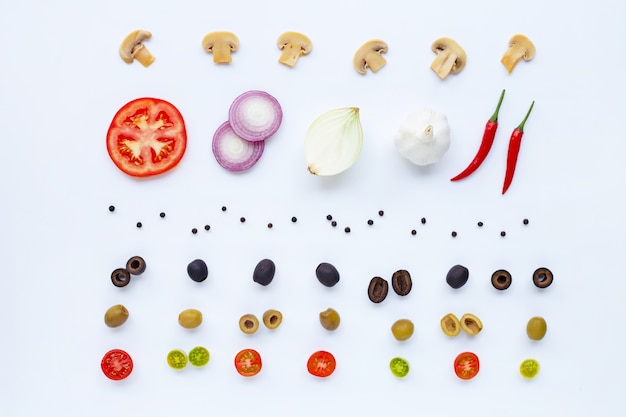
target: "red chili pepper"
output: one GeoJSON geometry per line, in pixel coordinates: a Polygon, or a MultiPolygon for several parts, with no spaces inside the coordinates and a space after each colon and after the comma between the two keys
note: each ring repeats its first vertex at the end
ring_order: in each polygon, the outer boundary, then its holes
{"type": "Polygon", "coordinates": [[[514,129],[509,142],[507,157],[507,164],[505,177],[503,187],[502,194],[504,194],[512,183],[522,139],[524,133],[523,128],[531,112],[535,102],[533,101],[525,117],[518,127],[514,129]]]}
{"type": "Polygon", "coordinates": [[[503,90],[493,116],[489,119],[486,125],[481,144],[476,155],[466,169],[450,180],[453,181],[457,181],[465,178],[472,174],[483,162],[488,154],[493,144],[498,124],[498,113],[506,90],[503,90]]]}

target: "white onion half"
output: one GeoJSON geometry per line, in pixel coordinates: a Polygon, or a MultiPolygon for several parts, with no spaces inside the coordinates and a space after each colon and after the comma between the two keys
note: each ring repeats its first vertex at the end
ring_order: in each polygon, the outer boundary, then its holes
{"type": "Polygon", "coordinates": [[[236,134],[228,121],[218,127],[214,135],[212,143],[212,151],[218,163],[224,168],[230,171],[236,172],[240,172],[248,169],[255,165],[262,155],[264,150],[265,142],[261,141],[252,142],[243,139],[236,134]]]}
{"type": "Polygon", "coordinates": [[[282,109],[277,99],[268,93],[263,91],[252,90],[244,93],[237,97],[230,106],[228,118],[232,128],[238,136],[248,141],[262,141],[270,137],[277,131],[281,124],[283,115],[282,109]]]}
{"type": "Polygon", "coordinates": [[[318,117],[307,130],[305,141],[305,153],[308,169],[313,175],[328,176],[339,174],[353,165],[360,154],[363,142],[363,133],[358,107],[332,109],[318,117]]]}

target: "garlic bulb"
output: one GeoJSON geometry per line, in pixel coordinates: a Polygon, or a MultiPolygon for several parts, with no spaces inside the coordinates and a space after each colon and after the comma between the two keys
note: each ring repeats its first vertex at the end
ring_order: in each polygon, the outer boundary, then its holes
{"type": "Polygon", "coordinates": [[[450,146],[450,131],[447,118],[444,113],[425,108],[409,114],[399,129],[394,140],[396,148],[399,150],[400,154],[415,164],[421,166],[432,164],[438,162],[448,150],[450,146]]]}
{"type": "Polygon", "coordinates": [[[313,175],[328,176],[335,175],[344,171],[354,164],[361,152],[363,140],[363,133],[359,115],[359,109],[355,107],[333,109],[318,117],[307,130],[305,141],[305,155],[309,170],[313,175]]]}

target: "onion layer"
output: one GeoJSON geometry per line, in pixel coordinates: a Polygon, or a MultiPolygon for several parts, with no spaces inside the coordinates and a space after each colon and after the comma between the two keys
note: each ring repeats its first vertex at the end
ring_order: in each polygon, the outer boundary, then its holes
{"type": "Polygon", "coordinates": [[[324,176],[336,175],[344,171],[354,164],[361,152],[363,140],[363,133],[359,115],[359,109],[355,107],[335,109],[327,112],[318,117],[307,130],[305,142],[305,153],[308,169],[312,174],[324,176]]]}
{"type": "Polygon", "coordinates": [[[240,172],[251,168],[260,158],[264,151],[265,141],[260,141],[252,142],[243,139],[235,133],[230,123],[227,121],[218,127],[213,137],[212,146],[213,153],[218,163],[224,168],[233,172],[240,172]]]}
{"type": "Polygon", "coordinates": [[[229,121],[233,130],[239,137],[248,141],[262,141],[273,135],[281,125],[283,113],[279,103],[272,95],[263,91],[253,90],[244,93],[237,97],[233,102],[229,110],[229,121]]]}

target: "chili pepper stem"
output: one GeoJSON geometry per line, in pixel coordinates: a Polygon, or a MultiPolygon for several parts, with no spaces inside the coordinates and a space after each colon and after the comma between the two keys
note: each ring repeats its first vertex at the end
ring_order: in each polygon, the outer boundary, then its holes
{"type": "Polygon", "coordinates": [[[535,102],[533,101],[526,115],[522,121],[516,129],[517,130],[518,130],[521,132],[523,132],[523,130],[525,123],[527,120],[533,108],[535,102]]]}
{"type": "Polygon", "coordinates": [[[496,123],[497,123],[498,119],[498,116],[501,105],[502,104],[505,93],[505,89],[503,89],[496,108],[494,113],[492,116],[489,120],[490,121],[496,123]]]}

